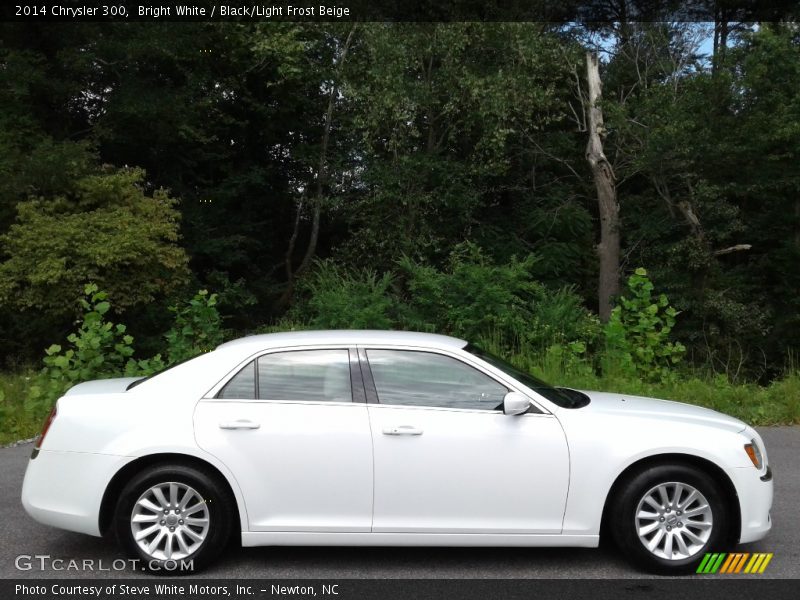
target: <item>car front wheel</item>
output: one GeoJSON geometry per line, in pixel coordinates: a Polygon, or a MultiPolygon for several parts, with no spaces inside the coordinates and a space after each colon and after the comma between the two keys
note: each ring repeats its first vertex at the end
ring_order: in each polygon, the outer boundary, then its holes
{"type": "Polygon", "coordinates": [[[210,473],[185,465],[161,465],[139,473],[127,484],[120,495],[115,515],[115,530],[118,540],[130,555],[140,559],[144,568],[158,574],[175,575],[200,570],[209,564],[229,540],[234,521],[230,498],[225,489],[210,473]]]}
{"type": "Polygon", "coordinates": [[[649,571],[666,574],[692,572],[707,552],[723,550],[728,538],[730,520],[727,505],[718,486],[706,473],[689,466],[672,466],[663,465],[648,468],[633,477],[618,497],[612,510],[610,526],[619,547],[631,560],[649,571]]]}

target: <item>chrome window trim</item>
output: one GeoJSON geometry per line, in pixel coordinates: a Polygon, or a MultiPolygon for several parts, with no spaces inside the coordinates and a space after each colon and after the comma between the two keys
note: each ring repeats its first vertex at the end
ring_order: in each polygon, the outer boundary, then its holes
{"type": "MultiPolygon", "coordinates": [[[[349,364],[352,364],[351,347],[345,345],[337,344],[335,345],[293,346],[267,349],[252,354],[240,362],[202,396],[201,401],[238,402],[267,402],[320,404],[331,405],[341,403],[315,401],[293,400],[230,398],[216,398],[224,386],[232,379],[245,367],[251,362],[268,355],[272,354],[290,352],[322,350],[342,350],[347,352],[349,364]]],[[[342,404],[363,404],[352,400],[353,393],[351,381],[351,402],[342,404]]],[[[257,364],[256,366],[256,378],[257,376],[257,364]]]]}
{"type": "MultiPolygon", "coordinates": [[[[382,344],[372,344],[368,345],[359,345],[357,349],[367,351],[372,350],[401,350],[423,352],[444,355],[464,363],[473,368],[512,391],[524,394],[542,414],[549,415],[553,412],[543,406],[537,395],[533,396],[529,390],[514,379],[480,360],[479,358],[461,349],[457,352],[436,348],[413,346],[382,344]]],[[[367,403],[371,406],[382,406],[402,408],[437,409],[441,409],[462,412],[472,412],[496,414],[500,411],[481,409],[455,409],[447,407],[434,407],[377,403],[367,403]]]]}

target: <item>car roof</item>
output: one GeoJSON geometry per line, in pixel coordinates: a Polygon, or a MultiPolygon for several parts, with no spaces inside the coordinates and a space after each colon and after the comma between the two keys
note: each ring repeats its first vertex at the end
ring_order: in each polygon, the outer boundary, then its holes
{"type": "Polygon", "coordinates": [[[439,334],[405,331],[371,330],[322,330],[320,331],[293,331],[252,335],[226,342],[217,347],[217,350],[228,350],[250,348],[267,348],[293,346],[338,344],[354,346],[358,345],[381,344],[432,347],[431,348],[451,348],[461,349],[468,343],[464,340],[439,334]]]}
{"type": "Polygon", "coordinates": [[[221,344],[212,352],[205,353],[167,369],[145,380],[141,384],[131,388],[130,394],[148,394],[153,389],[172,390],[168,393],[195,399],[204,394],[234,368],[236,364],[264,351],[276,348],[299,348],[318,345],[335,345],[349,347],[361,345],[381,345],[418,347],[436,349],[461,349],[467,344],[464,340],[438,334],[398,331],[342,330],[292,331],[247,336],[221,344]]]}

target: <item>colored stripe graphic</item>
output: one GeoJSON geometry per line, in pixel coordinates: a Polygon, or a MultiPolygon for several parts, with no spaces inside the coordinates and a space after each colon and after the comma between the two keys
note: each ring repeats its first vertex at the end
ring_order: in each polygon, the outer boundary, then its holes
{"type": "Polygon", "coordinates": [[[721,553],[713,565],[711,572],[712,573],[716,573],[721,565],[723,561],[726,556],[726,553],[721,553]]]}
{"type": "Polygon", "coordinates": [[[705,569],[710,559],[710,554],[706,553],[700,564],[698,566],[696,573],[706,573],[705,569]]]}
{"type": "Polygon", "coordinates": [[[763,573],[766,568],[768,564],[771,560],[773,556],[773,553],[767,553],[764,560],[762,563],[760,568],[759,573],[763,573]]]}
{"type": "Polygon", "coordinates": [[[760,565],[761,560],[762,562],[763,557],[761,554],[757,553],[752,555],[752,557],[745,568],[744,573],[757,572],[757,569],[760,565]]]}
{"type": "Polygon", "coordinates": [[[744,573],[763,573],[766,566],[771,559],[773,555],[772,553],[756,553],[745,568],[744,573]]]}
{"type": "Polygon", "coordinates": [[[743,567],[746,561],[749,556],[749,553],[743,553],[740,558],[735,568],[735,573],[739,573],[743,567]]]}
{"type": "Polygon", "coordinates": [[[756,553],[752,554],[748,553],[706,553],[700,564],[699,564],[695,573],[702,574],[737,574],[741,572],[751,574],[759,574],[763,573],[774,555],[771,553],[756,553]]]}
{"type": "Polygon", "coordinates": [[[729,573],[738,560],[740,555],[736,553],[732,553],[727,556],[727,558],[720,569],[720,573],[729,573]]]}
{"type": "Polygon", "coordinates": [[[726,557],[726,553],[714,553],[706,555],[698,567],[696,573],[712,574],[716,573],[725,557],[726,557]]]}

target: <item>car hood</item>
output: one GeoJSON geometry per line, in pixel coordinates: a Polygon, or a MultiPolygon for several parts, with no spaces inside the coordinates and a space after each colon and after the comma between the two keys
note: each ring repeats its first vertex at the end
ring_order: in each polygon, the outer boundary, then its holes
{"type": "Polygon", "coordinates": [[[711,425],[734,432],[739,432],[748,427],[745,423],[737,419],[710,409],[683,403],[652,398],[623,394],[589,391],[580,390],[590,398],[591,403],[580,410],[592,413],[602,413],[616,417],[651,418],[681,422],[711,425]]]}
{"type": "Polygon", "coordinates": [[[120,393],[126,391],[127,387],[133,382],[143,378],[140,377],[129,377],[125,378],[113,378],[89,381],[78,384],[69,389],[64,395],[66,396],[73,395],[100,394],[111,393],[120,393]]]}

